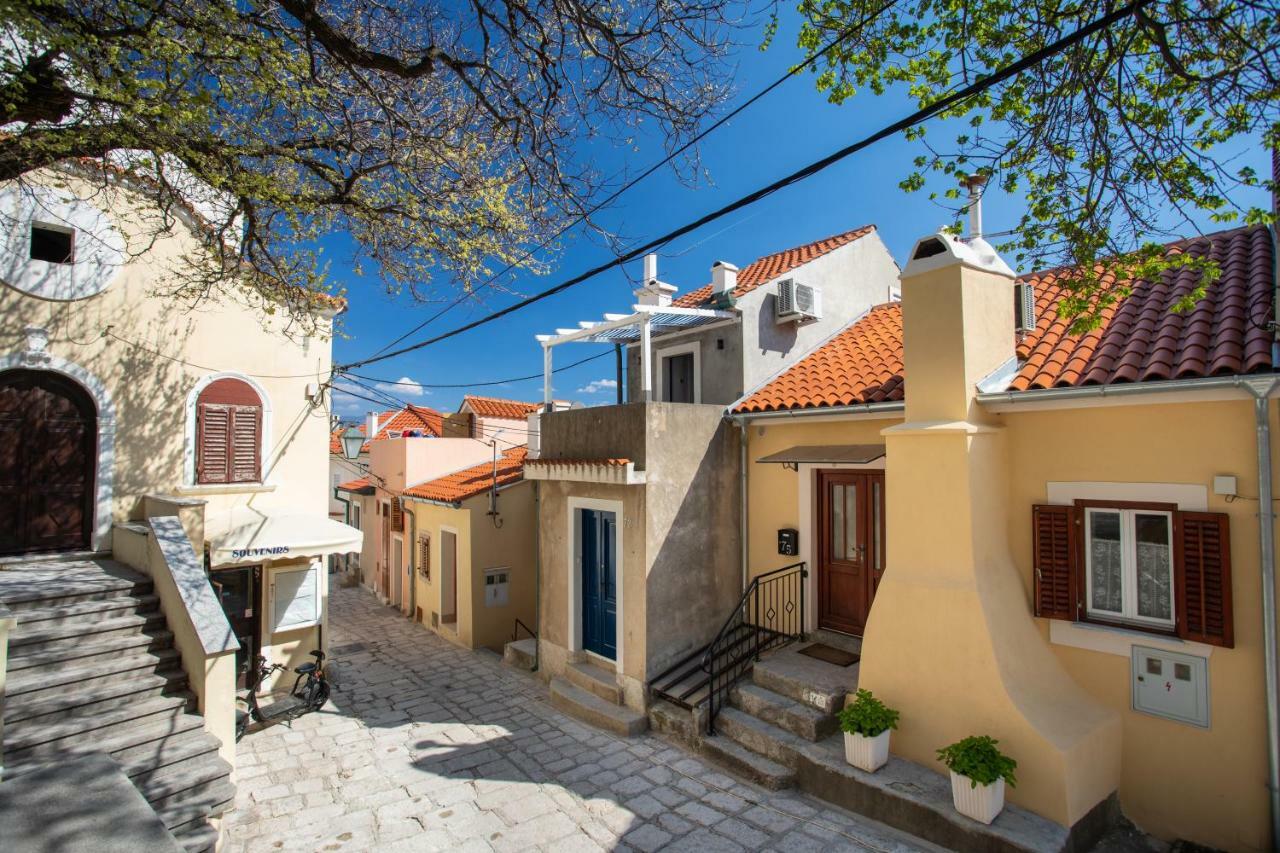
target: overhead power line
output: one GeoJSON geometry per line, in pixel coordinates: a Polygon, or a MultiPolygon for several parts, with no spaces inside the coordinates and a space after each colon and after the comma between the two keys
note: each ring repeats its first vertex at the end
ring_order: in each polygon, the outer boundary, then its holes
{"type": "Polygon", "coordinates": [[[924,107],[786,176],[644,244],[612,260],[592,268],[556,285],[464,325],[406,347],[345,365],[342,369],[357,368],[418,350],[457,336],[541,301],[641,256],[675,239],[808,178],[883,139],[896,134],[937,115],[951,107],[1025,71],[1130,15],[1149,4],[1152,0],[1136,0],[1105,15],[1046,46],[1036,50],[982,78],[932,102],[924,107]]]}
{"type": "MultiPolygon", "coordinates": [[[[435,389],[450,389],[483,387],[500,385],[544,378],[542,372],[525,376],[479,382],[435,384],[388,380],[350,372],[343,370],[338,376],[352,377],[386,385],[409,387],[417,387],[435,389]]],[[[603,351],[590,356],[554,369],[552,373],[559,373],[599,359],[612,354],[610,351],[603,351]]]]}
{"type": "Polygon", "coordinates": [[[423,329],[480,291],[490,286],[503,276],[548,247],[566,233],[606,207],[632,188],[681,155],[719,128],[828,53],[852,35],[859,32],[869,23],[893,5],[896,0],[887,0],[874,11],[844,30],[818,51],[746,100],[660,160],[656,162],[587,211],[575,217],[542,242],[469,291],[463,293],[439,311],[375,352],[374,356],[380,355],[423,329]]]}

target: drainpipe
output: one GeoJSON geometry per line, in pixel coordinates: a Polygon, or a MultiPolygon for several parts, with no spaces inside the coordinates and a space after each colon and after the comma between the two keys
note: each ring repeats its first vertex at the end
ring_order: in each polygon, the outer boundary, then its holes
{"type": "MultiPolygon", "coordinates": [[[[535,629],[539,637],[535,639],[535,652],[532,672],[538,672],[540,662],[540,636],[541,632],[540,617],[541,571],[540,533],[541,527],[540,522],[534,524],[535,540],[535,629]]],[[[540,520],[540,481],[535,480],[533,484],[535,505],[534,518],[540,520]]]]}
{"type": "Polygon", "coordinates": [[[409,504],[402,501],[402,509],[408,516],[410,520],[410,527],[409,540],[406,544],[409,550],[409,569],[410,573],[409,584],[409,617],[411,622],[416,620],[416,532],[416,513],[409,509],[409,504]]]}
{"type": "Polygon", "coordinates": [[[748,551],[748,496],[747,457],[748,428],[745,420],[739,420],[740,442],[740,469],[739,476],[740,498],[740,555],[742,579],[742,588],[745,592],[749,580],[748,551]]]}

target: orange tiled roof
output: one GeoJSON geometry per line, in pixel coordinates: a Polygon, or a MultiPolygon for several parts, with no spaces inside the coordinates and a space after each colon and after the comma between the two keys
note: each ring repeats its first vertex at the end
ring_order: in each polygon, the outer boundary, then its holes
{"type": "Polygon", "coordinates": [[[440,412],[430,408],[409,405],[399,411],[383,413],[379,418],[379,428],[373,440],[389,439],[388,431],[422,430],[435,438],[441,436],[443,428],[443,417],[440,412]],[[389,415],[389,419],[384,422],[383,418],[389,415]]]}
{"type": "MultiPolygon", "coordinates": [[[[737,298],[791,270],[856,240],[876,230],[875,225],[866,225],[861,227],[801,246],[788,249],[759,258],[739,273],[733,296],[737,298]]],[[[709,300],[712,294],[712,285],[706,285],[673,299],[672,305],[683,307],[700,307],[709,300]]]]}
{"type": "MultiPolygon", "coordinates": [[[[416,485],[403,491],[402,495],[444,502],[458,502],[487,491],[495,485],[493,462],[486,462],[481,464],[416,485]]],[[[527,451],[525,447],[516,447],[503,452],[498,461],[496,482],[499,487],[520,481],[523,477],[523,470],[527,451]]]]}
{"type": "Polygon", "coordinates": [[[485,397],[473,395],[464,395],[463,404],[469,405],[474,414],[483,417],[487,417],[524,420],[529,413],[537,411],[541,408],[541,404],[498,398],[485,397]]]}
{"type": "Polygon", "coordinates": [[[342,491],[356,492],[365,489],[370,488],[371,484],[367,477],[350,480],[339,485],[335,489],[342,491]]]}
{"type": "Polygon", "coordinates": [[[527,465],[547,466],[562,465],[601,465],[615,467],[621,467],[631,463],[631,459],[623,458],[599,458],[595,459],[579,458],[540,458],[527,461],[527,465]]]}
{"type": "MultiPolygon", "coordinates": [[[[1170,306],[1196,285],[1194,271],[1171,270],[1157,281],[1133,281],[1131,296],[1102,312],[1100,328],[1083,335],[1068,335],[1068,323],[1057,316],[1056,306],[1064,295],[1063,281],[1070,270],[1061,269],[1035,273],[1019,278],[1035,287],[1038,323],[1036,329],[1016,344],[1020,368],[1009,388],[1014,391],[1271,372],[1271,334],[1265,326],[1272,319],[1271,298],[1274,276],[1271,236],[1264,226],[1250,226],[1175,242],[1166,249],[1170,254],[1191,253],[1210,256],[1219,263],[1223,274],[1208,290],[1205,298],[1186,314],[1171,313],[1170,306]]],[[[744,400],[734,411],[745,413],[851,405],[904,399],[901,304],[894,303],[876,308],[744,400]]]]}

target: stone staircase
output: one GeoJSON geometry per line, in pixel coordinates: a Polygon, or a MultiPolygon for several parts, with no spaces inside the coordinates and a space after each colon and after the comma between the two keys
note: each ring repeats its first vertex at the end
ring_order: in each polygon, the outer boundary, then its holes
{"type": "MultiPolygon", "coordinates": [[[[705,736],[705,713],[677,715],[674,705],[658,711],[656,726],[681,737],[710,759],[772,790],[795,786],[822,799],[945,848],[986,853],[1021,853],[1087,850],[1118,817],[1118,807],[1114,796],[1071,830],[1010,803],[990,827],[959,815],[952,806],[949,778],[934,770],[896,757],[873,775],[851,767],[845,760],[836,713],[857,688],[859,663],[840,668],[798,653],[809,643],[799,642],[770,653],[754,664],[750,676],[731,688],[728,703],[715,718],[715,736],[705,736]]],[[[857,651],[853,638],[823,637],[821,632],[811,638],[857,651]]]]}
{"type": "Polygon", "coordinates": [[[622,688],[618,685],[615,673],[587,662],[570,662],[566,668],[563,677],[552,677],[550,685],[550,697],[553,706],[593,726],[624,736],[635,736],[648,728],[647,716],[624,705],[622,688]]]}
{"type": "Polygon", "coordinates": [[[537,640],[533,637],[507,642],[504,647],[503,659],[504,663],[517,669],[531,672],[535,669],[537,658],[537,640]]]}
{"type": "MultiPolygon", "coordinates": [[[[230,807],[236,792],[230,780],[232,768],[218,754],[220,741],[204,729],[178,655],[150,579],[108,558],[63,561],[34,560],[0,566],[0,598],[18,622],[10,637],[3,709],[3,777],[9,779],[77,754],[103,752],[113,756],[179,842],[189,851],[213,851],[219,834],[210,821],[230,807]]],[[[56,819],[58,806],[51,804],[50,820],[56,819]]]]}

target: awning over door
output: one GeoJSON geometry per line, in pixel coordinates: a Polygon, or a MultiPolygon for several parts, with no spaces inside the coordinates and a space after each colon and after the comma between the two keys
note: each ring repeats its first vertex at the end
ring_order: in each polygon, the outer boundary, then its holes
{"type": "Polygon", "coordinates": [[[361,530],[322,515],[289,514],[238,506],[226,511],[208,514],[205,521],[205,537],[209,545],[212,566],[324,556],[334,553],[359,552],[364,536],[361,530]]]}
{"type": "Polygon", "coordinates": [[[758,459],[757,463],[774,463],[794,465],[803,464],[866,464],[883,457],[886,451],[884,444],[862,444],[858,445],[832,445],[796,446],[758,459]]]}

